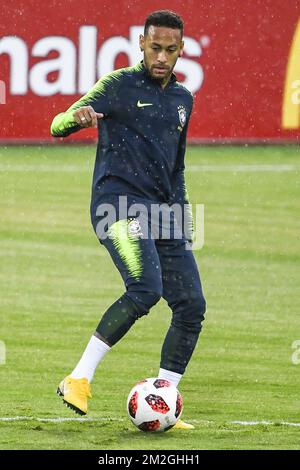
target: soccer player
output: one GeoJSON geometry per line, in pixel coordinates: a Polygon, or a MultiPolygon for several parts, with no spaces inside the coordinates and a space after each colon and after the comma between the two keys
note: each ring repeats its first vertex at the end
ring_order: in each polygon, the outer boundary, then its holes
{"type": "MultiPolygon", "coordinates": [[[[100,242],[107,249],[122,277],[126,288],[125,293],[108,308],[91,338],[79,362],[74,369],[59,385],[58,393],[69,407],[82,415],[87,413],[87,402],[91,395],[91,382],[97,366],[107,353],[126,333],[139,318],[147,314],[162,296],[167,302],[172,311],[172,321],[162,346],[160,367],[158,377],[172,382],[177,386],[189,362],[197,342],[205,312],[205,303],[198,270],[192,251],[186,247],[192,237],[191,228],[192,224],[184,178],[184,160],[187,130],[193,104],[193,97],[187,89],[176,81],[173,70],[178,58],[183,54],[183,20],[176,14],[167,10],[160,10],[149,15],[144,25],[144,35],[140,36],[140,48],[143,53],[143,60],[135,66],[117,70],[101,78],[90,91],[66,111],[57,115],[52,122],[51,132],[54,137],[64,137],[83,128],[98,126],[99,136],[92,188],[91,215],[92,224],[100,242]],[[120,200],[126,196],[127,208],[137,204],[140,209],[135,216],[124,215],[120,209],[120,200]],[[161,205],[162,217],[151,217],[152,205],[161,205]],[[109,219],[103,208],[113,207],[115,218],[109,219]],[[181,213],[170,210],[174,204],[182,208],[181,213]],[[185,229],[181,229],[183,220],[185,229]]],[[[192,429],[192,425],[179,420],[175,426],[180,429],[192,429]]]]}

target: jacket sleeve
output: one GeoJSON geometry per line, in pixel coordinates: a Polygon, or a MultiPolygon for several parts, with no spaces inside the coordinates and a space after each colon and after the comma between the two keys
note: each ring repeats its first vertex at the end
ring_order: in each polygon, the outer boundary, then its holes
{"type": "Polygon", "coordinates": [[[89,91],[89,92],[77,101],[66,111],[60,113],[54,117],[51,126],[51,135],[55,137],[65,137],[83,128],[74,120],[73,112],[80,107],[85,106],[92,106],[95,111],[104,114],[104,117],[110,114],[116,94],[116,87],[119,77],[116,73],[112,72],[112,73],[102,77],[89,91]]]}
{"type": "Polygon", "coordinates": [[[172,202],[181,205],[181,213],[182,219],[177,221],[183,229],[184,235],[186,239],[191,243],[193,239],[194,228],[192,211],[189,199],[187,188],[186,188],[184,171],[185,169],[184,160],[186,148],[186,140],[189,121],[189,116],[185,126],[181,134],[180,139],[178,150],[177,159],[177,163],[173,175],[173,195],[172,202]]]}

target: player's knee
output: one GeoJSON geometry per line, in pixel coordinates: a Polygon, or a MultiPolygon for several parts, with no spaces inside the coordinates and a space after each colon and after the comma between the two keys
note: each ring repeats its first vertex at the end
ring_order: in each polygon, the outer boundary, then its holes
{"type": "Polygon", "coordinates": [[[204,297],[203,296],[199,296],[196,301],[196,306],[200,314],[203,318],[204,320],[204,315],[206,311],[206,301],[204,297]]]}
{"type": "Polygon", "coordinates": [[[197,296],[193,296],[188,300],[182,303],[178,309],[173,312],[173,319],[172,324],[188,332],[193,333],[199,333],[202,327],[202,323],[205,317],[204,315],[206,311],[206,303],[205,299],[202,294],[197,296]]]}
{"type": "Polygon", "coordinates": [[[192,327],[193,328],[198,331],[200,331],[202,326],[202,323],[205,317],[204,315],[206,311],[206,303],[205,298],[201,295],[192,300],[190,307],[190,323],[192,327]]]}
{"type": "Polygon", "coordinates": [[[132,300],[138,307],[138,317],[140,317],[149,313],[150,309],[159,301],[162,295],[162,291],[159,289],[152,289],[154,290],[144,291],[127,291],[127,295],[129,295],[132,300]]]}
{"type": "Polygon", "coordinates": [[[196,311],[194,327],[196,328],[196,330],[200,332],[202,327],[202,322],[203,322],[205,318],[206,306],[206,301],[204,297],[202,295],[195,303],[196,311]]]}

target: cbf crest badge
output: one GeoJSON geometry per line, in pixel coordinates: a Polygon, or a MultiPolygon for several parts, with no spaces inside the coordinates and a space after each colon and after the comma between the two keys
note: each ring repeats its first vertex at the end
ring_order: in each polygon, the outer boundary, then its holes
{"type": "Polygon", "coordinates": [[[187,113],[185,107],[181,105],[179,106],[178,107],[178,111],[179,119],[181,127],[185,127],[184,126],[186,122],[186,117],[187,113]]]}
{"type": "Polygon", "coordinates": [[[142,237],[143,235],[142,230],[141,232],[141,227],[140,223],[138,219],[130,219],[128,222],[128,232],[130,236],[135,237],[142,237]]]}

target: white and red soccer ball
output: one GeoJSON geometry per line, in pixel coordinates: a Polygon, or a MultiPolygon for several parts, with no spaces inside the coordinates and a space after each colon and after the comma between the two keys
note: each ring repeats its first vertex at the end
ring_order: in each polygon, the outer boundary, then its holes
{"type": "Polygon", "coordinates": [[[147,432],[160,432],[170,430],[176,423],[181,415],[183,407],[183,401],[181,395],[175,386],[167,380],[156,378],[147,378],[137,383],[131,390],[128,396],[127,403],[127,409],[129,417],[135,426],[142,431],[147,432]]]}

